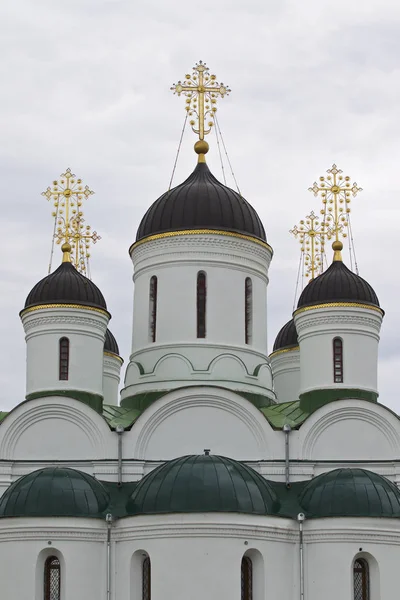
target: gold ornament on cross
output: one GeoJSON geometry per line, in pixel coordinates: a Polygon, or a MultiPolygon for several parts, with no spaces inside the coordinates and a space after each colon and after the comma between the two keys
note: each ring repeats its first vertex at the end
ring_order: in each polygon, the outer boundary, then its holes
{"type": "Polygon", "coordinates": [[[323,271],[323,260],[325,243],[325,239],[332,234],[324,222],[320,223],[320,218],[315,215],[313,211],[300,221],[299,225],[295,225],[290,231],[293,236],[300,241],[301,247],[301,252],[303,253],[306,270],[305,276],[313,279],[323,271]]]}
{"type": "MultiPolygon", "coordinates": [[[[95,243],[102,238],[95,231],[91,231],[90,225],[85,225],[82,208],[83,201],[95,193],[86,185],[84,186],[81,179],[76,177],[69,168],[62,174],[58,180],[54,180],[52,187],[48,187],[42,194],[49,200],[53,200],[55,209],[52,214],[55,219],[54,233],[53,238],[57,244],[64,244],[66,248],[70,247],[69,259],[81,274],[88,274],[88,263],[90,256],[90,244],[95,243]]],[[[49,273],[51,268],[51,264],[49,264],[49,273]]]]}
{"type": "MultiPolygon", "coordinates": [[[[328,175],[319,177],[319,183],[315,182],[309,189],[316,196],[320,195],[324,206],[321,213],[330,230],[330,236],[335,238],[334,243],[340,242],[340,236],[347,237],[348,220],[348,216],[351,212],[350,208],[351,196],[355,197],[357,193],[362,191],[362,188],[358,187],[356,182],[351,182],[350,176],[343,176],[342,172],[334,163],[331,168],[327,170],[328,175]]],[[[340,247],[336,244],[336,248],[340,247]]]]}
{"type": "Polygon", "coordinates": [[[208,150],[208,144],[204,140],[204,136],[209,134],[214,124],[215,114],[217,110],[216,104],[218,96],[222,98],[230,93],[230,89],[222,83],[217,83],[215,75],[209,73],[209,68],[200,60],[193,68],[192,74],[186,74],[183,82],[179,81],[171,87],[172,91],[179,96],[182,94],[186,96],[186,110],[189,117],[192,129],[199,137],[199,141],[195,144],[195,149],[198,154],[205,154],[208,150]]]}

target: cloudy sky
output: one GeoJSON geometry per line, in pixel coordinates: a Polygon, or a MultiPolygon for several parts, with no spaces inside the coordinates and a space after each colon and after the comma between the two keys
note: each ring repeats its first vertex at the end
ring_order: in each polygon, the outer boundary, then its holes
{"type": "MultiPolygon", "coordinates": [[[[86,203],[86,219],[103,237],[92,253],[92,278],[104,293],[113,317],[111,326],[126,360],[129,356],[132,314],[132,270],[128,250],[145,209],[168,187],[184,117],[184,102],[168,89],[200,59],[205,62],[233,92],[219,103],[219,122],[241,191],[259,212],[275,254],[270,272],[269,305],[269,347],[279,329],[291,316],[300,248],[287,231],[312,209],[319,210],[319,201],[306,190],[334,161],[365,190],[353,202],[352,221],[360,274],[373,285],[386,312],[380,348],[380,401],[400,412],[397,375],[400,371],[399,249],[400,67],[400,4],[394,0],[204,0],[201,5],[177,0],[16,0],[0,3],[1,86],[0,97],[1,248],[1,367],[0,409],[6,410],[23,400],[25,391],[25,340],[18,314],[31,287],[47,273],[52,233],[51,205],[39,194],[68,166],[97,193],[86,203]]],[[[193,134],[186,132],[174,182],[181,182],[194,168],[193,134]]],[[[214,137],[210,136],[209,167],[221,179],[221,169],[214,137]]]]}

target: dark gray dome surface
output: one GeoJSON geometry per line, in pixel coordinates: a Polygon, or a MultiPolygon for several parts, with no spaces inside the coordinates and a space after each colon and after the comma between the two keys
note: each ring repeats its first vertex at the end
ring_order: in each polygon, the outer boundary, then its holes
{"type": "Polygon", "coordinates": [[[292,347],[295,347],[299,345],[297,332],[296,329],[295,324],[293,319],[292,319],[284,325],[281,329],[277,335],[273,348],[274,352],[280,349],[292,347]]]}
{"type": "Polygon", "coordinates": [[[141,221],[137,233],[136,241],[155,234],[182,230],[211,229],[240,233],[266,241],[266,237],[263,225],[255,209],[238,193],[222,184],[214,177],[205,163],[199,163],[186,181],[162,195],[148,210],[141,221]]]}
{"type": "Polygon", "coordinates": [[[300,296],[297,308],[318,304],[322,304],[334,302],[344,302],[369,304],[379,307],[379,301],[375,292],[369,283],[346,267],[342,261],[337,260],[333,262],[326,271],[308,283],[300,296]]]}
{"type": "Polygon", "coordinates": [[[89,306],[102,309],[107,310],[106,302],[99,288],[89,279],[77,271],[77,269],[69,262],[63,262],[54,272],[44,278],[35,285],[27,297],[25,304],[25,308],[43,304],[78,304],[84,306],[89,306]]]}
{"type": "Polygon", "coordinates": [[[119,348],[116,340],[114,336],[111,331],[107,328],[105,337],[104,350],[110,352],[119,356],[119,348]]]}

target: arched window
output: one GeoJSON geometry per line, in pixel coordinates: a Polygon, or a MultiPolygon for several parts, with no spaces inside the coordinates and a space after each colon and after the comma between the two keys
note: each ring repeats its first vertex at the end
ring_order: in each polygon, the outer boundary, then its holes
{"type": "Polygon", "coordinates": [[[206,336],[206,275],[204,272],[200,271],[197,276],[197,338],[205,338],[206,336]]]}
{"type": "Polygon", "coordinates": [[[151,600],[151,564],[150,559],[147,555],[143,560],[142,567],[142,600],[151,600]]]}
{"type": "Polygon", "coordinates": [[[59,340],[59,380],[68,380],[69,372],[69,338],[64,337],[59,340]]]}
{"type": "Polygon", "coordinates": [[[241,570],[241,600],[253,600],[253,569],[252,560],[247,556],[242,557],[241,570]]]}
{"type": "Polygon", "coordinates": [[[370,589],[369,572],[369,568],[368,564],[366,560],[362,558],[359,558],[355,560],[353,568],[353,576],[354,596],[354,600],[370,600],[370,589]]]}
{"type": "Polygon", "coordinates": [[[252,283],[252,281],[248,276],[245,280],[245,344],[251,344],[252,340],[252,332],[253,310],[252,283]]]}
{"type": "Polygon", "coordinates": [[[157,308],[157,276],[152,276],[150,280],[149,299],[149,341],[154,343],[156,340],[156,330],[157,308]]]}
{"type": "Polygon", "coordinates": [[[343,341],[339,338],[333,338],[333,359],[334,383],[343,383],[343,341]]]}
{"type": "Polygon", "coordinates": [[[61,578],[60,563],[58,558],[54,556],[50,556],[46,561],[44,567],[44,600],[60,600],[61,596],[61,578]]]}

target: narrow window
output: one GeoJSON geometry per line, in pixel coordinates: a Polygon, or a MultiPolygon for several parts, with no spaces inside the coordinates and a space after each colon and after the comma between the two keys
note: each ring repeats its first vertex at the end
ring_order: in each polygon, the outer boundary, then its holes
{"type": "Polygon", "coordinates": [[[157,276],[152,276],[150,280],[149,301],[149,340],[154,343],[156,340],[156,330],[157,308],[157,276]]]}
{"type": "Polygon", "coordinates": [[[245,281],[245,344],[251,344],[252,340],[252,330],[253,308],[252,285],[252,281],[250,278],[246,278],[245,281]]]}
{"type": "Polygon", "coordinates": [[[253,567],[252,562],[250,558],[246,556],[242,557],[241,570],[241,600],[253,600],[253,567]]]}
{"type": "Polygon", "coordinates": [[[61,596],[61,580],[60,563],[58,558],[54,556],[50,556],[45,562],[44,571],[44,600],[60,600],[61,596]]]}
{"type": "Polygon", "coordinates": [[[206,338],[206,274],[202,271],[197,274],[197,338],[206,338]]]}
{"type": "Polygon", "coordinates": [[[367,561],[364,559],[360,558],[355,560],[353,570],[354,599],[355,600],[370,600],[369,568],[367,561]]]}
{"type": "Polygon", "coordinates": [[[68,380],[69,372],[69,339],[64,337],[59,340],[59,380],[68,380]]]}
{"type": "Polygon", "coordinates": [[[151,600],[151,564],[150,559],[148,556],[144,558],[142,565],[142,600],[151,600]]]}
{"type": "Polygon", "coordinates": [[[333,358],[334,380],[335,383],[343,383],[343,341],[339,338],[333,338],[333,358]]]}

